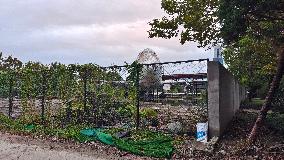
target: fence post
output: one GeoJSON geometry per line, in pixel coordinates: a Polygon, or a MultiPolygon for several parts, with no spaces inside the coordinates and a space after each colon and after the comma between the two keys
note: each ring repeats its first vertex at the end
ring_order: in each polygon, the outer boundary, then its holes
{"type": "Polygon", "coordinates": [[[97,127],[97,114],[96,116],[97,112],[97,104],[96,95],[94,92],[92,95],[92,100],[93,114],[93,123],[96,124],[97,127]]]}
{"type": "Polygon", "coordinates": [[[140,66],[141,65],[137,64],[136,69],[136,83],[135,81],[136,89],[136,110],[137,108],[136,117],[136,129],[140,128],[139,127],[140,121],[140,112],[139,114],[140,110],[139,112],[140,106],[140,87],[139,83],[140,77],[140,66]]]}
{"type": "Polygon", "coordinates": [[[87,70],[84,70],[83,77],[83,83],[84,97],[83,107],[84,109],[84,119],[86,120],[88,115],[87,110],[87,81],[88,75],[87,74],[87,70]]]}
{"type": "Polygon", "coordinates": [[[46,82],[47,84],[46,80],[46,76],[47,76],[44,71],[41,73],[42,78],[42,82],[41,87],[43,88],[41,88],[42,90],[41,95],[42,93],[41,98],[41,116],[42,124],[44,124],[45,120],[45,115],[44,117],[45,111],[45,102],[46,86],[47,85],[46,82]]]}
{"type": "Polygon", "coordinates": [[[72,109],[71,111],[72,105],[72,101],[71,99],[68,103],[67,101],[66,115],[67,113],[66,118],[66,122],[69,124],[71,121],[72,116],[71,118],[72,113],[72,109]]]}
{"type": "Polygon", "coordinates": [[[11,119],[12,110],[13,106],[13,83],[12,72],[10,72],[11,75],[9,77],[9,109],[8,114],[11,119]]]}

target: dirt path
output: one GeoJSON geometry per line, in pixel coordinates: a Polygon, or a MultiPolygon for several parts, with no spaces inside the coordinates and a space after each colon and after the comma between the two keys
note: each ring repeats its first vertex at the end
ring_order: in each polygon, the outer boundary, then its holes
{"type": "Polygon", "coordinates": [[[79,148],[65,149],[69,147],[72,148],[72,145],[68,146],[60,144],[40,141],[41,140],[34,140],[27,137],[20,136],[7,134],[0,132],[0,160],[93,160],[116,159],[120,159],[114,155],[107,155],[102,151],[93,151],[93,152],[89,149],[84,148],[78,149],[79,148]]]}
{"type": "Polygon", "coordinates": [[[101,160],[105,158],[94,157],[77,153],[73,153],[66,151],[59,151],[42,148],[38,146],[34,145],[16,144],[7,142],[2,140],[0,140],[0,159],[11,160],[31,160],[35,159],[40,160],[79,160],[94,160],[92,159],[101,160]]]}

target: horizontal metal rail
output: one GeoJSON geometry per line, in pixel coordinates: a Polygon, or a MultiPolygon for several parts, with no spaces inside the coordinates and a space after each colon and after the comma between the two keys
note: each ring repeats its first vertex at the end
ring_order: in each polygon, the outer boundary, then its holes
{"type": "MultiPolygon", "coordinates": [[[[173,64],[187,63],[192,62],[198,62],[205,61],[209,61],[209,59],[198,59],[196,60],[192,60],[180,61],[164,62],[154,63],[150,63],[146,64],[146,63],[141,64],[141,65],[146,66],[158,65],[173,64]]],[[[104,69],[111,68],[121,68],[130,66],[130,64],[126,64],[128,65],[116,65],[104,67],[100,67],[104,69]]]]}

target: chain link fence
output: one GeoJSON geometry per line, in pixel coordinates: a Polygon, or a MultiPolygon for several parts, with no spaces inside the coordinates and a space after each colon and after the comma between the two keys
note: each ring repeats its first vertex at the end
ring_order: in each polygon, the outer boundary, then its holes
{"type": "Polygon", "coordinates": [[[170,123],[178,122],[185,126],[185,130],[191,130],[196,123],[202,121],[206,121],[207,115],[207,63],[208,59],[195,60],[159,63],[145,64],[134,63],[130,65],[119,66],[101,67],[92,64],[86,65],[69,65],[53,64],[49,66],[40,67],[33,69],[37,67],[23,67],[23,70],[1,72],[0,79],[0,112],[14,119],[23,119],[30,122],[35,121],[47,125],[58,125],[62,126],[70,124],[80,124],[84,123],[92,125],[96,127],[112,127],[110,126],[135,128],[142,127],[152,127],[163,130],[168,128],[170,123]]]}

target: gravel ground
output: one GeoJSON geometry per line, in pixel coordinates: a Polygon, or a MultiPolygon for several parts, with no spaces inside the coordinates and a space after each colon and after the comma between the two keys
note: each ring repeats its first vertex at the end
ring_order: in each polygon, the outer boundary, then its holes
{"type": "Polygon", "coordinates": [[[118,159],[120,158],[113,155],[111,157],[107,155],[103,152],[100,154],[97,152],[75,151],[71,149],[66,149],[63,147],[61,147],[65,145],[54,144],[37,140],[33,140],[28,137],[13,135],[2,133],[0,133],[0,160],[93,160],[114,159],[118,159]]]}
{"type": "Polygon", "coordinates": [[[4,131],[0,131],[0,160],[101,160],[105,159],[110,160],[151,160],[156,158],[144,157],[138,156],[130,154],[126,152],[120,151],[116,148],[111,146],[102,144],[98,142],[84,143],[80,143],[73,141],[66,140],[53,138],[43,137],[35,137],[30,135],[20,134],[14,134],[4,131]]]}
{"type": "Polygon", "coordinates": [[[40,160],[87,160],[101,160],[106,158],[102,158],[94,157],[77,153],[74,153],[66,151],[61,151],[51,150],[46,148],[42,148],[38,146],[34,145],[18,144],[8,142],[1,140],[0,141],[0,159],[7,160],[31,160],[35,159],[40,160]]]}

